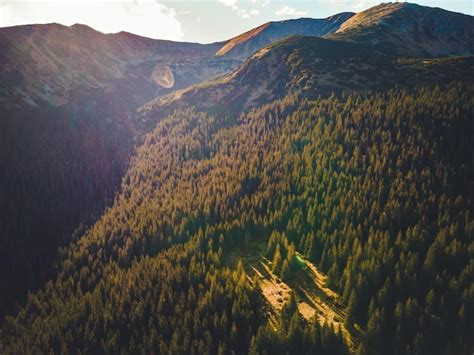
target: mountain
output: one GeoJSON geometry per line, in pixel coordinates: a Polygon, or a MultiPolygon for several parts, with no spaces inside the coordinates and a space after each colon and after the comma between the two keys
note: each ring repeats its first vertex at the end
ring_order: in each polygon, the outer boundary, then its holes
{"type": "Polygon", "coordinates": [[[12,69],[18,55],[18,76],[9,77],[4,86],[0,127],[0,278],[2,285],[0,339],[0,353],[139,353],[404,354],[473,353],[472,288],[474,172],[473,117],[474,107],[473,56],[450,56],[460,49],[453,44],[447,57],[419,58],[421,43],[411,52],[380,24],[361,27],[361,32],[333,33],[324,38],[312,36],[289,36],[260,48],[241,64],[233,55],[214,55],[225,43],[202,46],[155,41],[127,34],[104,35],[82,26],[60,27],[67,34],[47,34],[48,39],[9,41],[4,55],[12,69]],[[46,65],[35,72],[27,66],[28,58],[46,57],[46,65]],[[76,41],[78,28],[88,34],[76,43],[79,55],[63,56],[76,41]],[[369,28],[387,34],[372,42],[369,28]],[[55,82],[51,96],[42,84],[55,82]],[[30,92],[28,98],[18,91],[24,87],[30,92]],[[90,50],[88,42],[105,49],[90,50]]]}
{"type": "Polygon", "coordinates": [[[242,60],[246,59],[259,49],[266,46],[275,41],[291,35],[322,36],[335,32],[342,24],[354,15],[355,13],[345,12],[323,19],[302,18],[298,19],[275,22],[268,22],[256,28],[246,32],[229,40],[217,51],[216,55],[221,56],[226,56],[242,60]]]}
{"type": "Polygon", "coordinates": [[[315,37],[295,36],[274,43],[258,51],[248,60],[233,72],[156,98],[140,108],[144,121],[157,114],[170,113],[176,108],[195,107],[205,110],[230,113],[248,110],[284,97],[291,94],[313,99],[319,96],[327,96],[333,93],[340,94],[344,91],[357,91],[362,92],[386,90],[395,86],[408,87],[412,86],[414,81],[420,84],[434,84],[455,79],[472,82],[472,78],[464,74],[474,69],[474,57],[462,57],[454,58],[401,60],[383,52],[374,51],[370,45],[315,37]]]}
{"type": "Polygon", "coordinates": [[[465,55],[474,54],[474,20],[472,16],[452,12],[437,8],[433,8],[404,2],[384,3],[356,14],[349,12],[342,13],[323,19],[317,19],[305,18],[275,22],[269,22],[246,32],[227,41],[217,50],[216,55],[245,60],[258,50],[276,41],[292,35],[316,36],[364,43],[372,46],[377,50],[397,56],[418,57],[431,57],[451,55],[465,55]]]}
{"type": "Polygon", "coordinates": [[[0,123],[0,279],[11,286],[0,295],[0,316],[14,303],[20,302],[27,290],[37,288],[49,274],[58,247],[69,243],[75,230],[82,230],[95,220],[113,199],[135,145],[147,128],[136,118],[135,109],[154,97],[228,71],[241,63],[231,59],[213,57],[220,44],[205,45],[154,40],[123,32],[109,35],[103,34],[83,25],[64,26],[56,24],[8,27],[0,29],[0,105],[2,113],[0,123]]]}
{"type": "Polygon", "coordinates": [[[75,25],[68,27],[57,24],[4,27],[0,31],[0,78],[3,84],[0,91],[0,103],[4,106],[17,102],[34,106],[45,104],[56,106],[66,104],[71,92],[80,87],[93,88],[116,85],[117,81],[124,80],[130,85],[135,85],[140,92],[141,87],[145,87],[151,92],[147,95],[157,95],[161,90],[170,89],[159,78],[161,71],[166,70],[168,65],[175,64],[173,75],[177,76],[172,86],[182,87],[222,72],[222,66],[215,68],[206,60],[200,61],[204,58],[209,58],[222,45],[218,43],[207,45],[184,43],[150,39],[123,32],[105,35],[84,25],[75,25]],[[196,73],[193,68],[198,61],[203,74],[196,73]]]}
{"type": "Polygon", "coordinates": [[[349,41],[354,41],[369,44],[382,51],[391,52],[399,56],[420,57],[425,57],[474,54],[474,17],[448,11],[438,8],[433,8],[404,2],[396,3],[385,3],[356,14],[345,22],[329,37],[349,41]]]}
{"type": "MultiPolygon", "coordinates": [[[[58,262],[58,275],[32,295],[14,316],[6,317],[0,332],[1,353],[46,352],[207,353],[310,353],[333,354],[468,353],[473,349],[471,313],[472,237],[474,230],[472,176],[474,147],[472,143],[474,102],[471,68],[450,59],[426,63],[416,60],[404,62],[415,75],[407,87],[381,86],[376,82],[381,74],[372,69],[367,85],[375,84],[371,93],[356,85],[350,92],[314,97],[293,92],[291,88],[302,87],[288,73],[292,65],[275,65],[273,74],[280,78],[278,95],[250,108],[236,105],[226,112],[200,104],[205,95],[236,92],[234,80],[204,83],[196,92],[205,90],[193,101],[190,92],[174,99],[174,112],[167,116],[158,105],[146,113],[158,123],[145,137],[129,164],[114,202],[90,228],[62,250],[58,262]],[[446,65],[453,65],[456,70],[447,72],[446,65]]],[[[243,85],[240,97],[258,97],[262,84],[250,85],[246,76],[263,57],[289,50],[288,59],[298,49],[296,72],[319,78],[318,68],[327,67],[326,76],[339,69],[338,61],[345,57],[346,65],[366,57],[364,50],[347,55],[347,49],[361,46],[311,37],[296,37],[274,44],[260,59],[258,54],[230,76],[243,85]]]]}

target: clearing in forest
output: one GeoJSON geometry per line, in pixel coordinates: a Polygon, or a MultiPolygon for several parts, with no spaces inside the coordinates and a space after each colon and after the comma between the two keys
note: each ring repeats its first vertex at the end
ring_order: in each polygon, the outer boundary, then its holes
{"type": "Polygon", "coordinates": [[[290,277],[285,282],[272,271],[272,262],[265,257],[265,251],[262,245],[252,245],[251,249],[247,248],[243,251],[233,253],[228,260],[233,266],[237,265],[238,259],[242,259],[246,273],[250,280],[258,280],[258,285],[268,305],[268,317],[270,322],[276,323],[276,317],[290,297],[292,291],[296,297],[298,309],[305,320],[309,322],[317,321],[321,325],[330,325],[335,329],[340,329],[349,347],[354,349],[355,343],[354,330],[348,330],[344,323],[346,316],[345,308],[339,295],[327,286],[327,276],[318,270],[316,266],[300,254],[296,255],[297,261],[301,266],[299,270],[291,273],[290,277]]]}

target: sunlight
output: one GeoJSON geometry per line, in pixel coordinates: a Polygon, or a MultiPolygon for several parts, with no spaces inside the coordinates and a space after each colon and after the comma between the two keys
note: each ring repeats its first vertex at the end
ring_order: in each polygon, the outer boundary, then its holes
{"type": "Polygon", "coordinates": [[[39,1],[35,0],[21,1],[6,0],[0,2],[0,27],[37,23],[60,23],[68,26],[78,23],[85,24],[99,31],[106,33],[113,33],[124,31],[133,33],[152,38],[175,40],[182,40],[183,36],[181,24],[177,19],[175,10],[159,2],[148,0],[134,0],[112,1],[108,0],[96,1],[87,0],[79,2],[74,0],[56,1],[39,1]]]}

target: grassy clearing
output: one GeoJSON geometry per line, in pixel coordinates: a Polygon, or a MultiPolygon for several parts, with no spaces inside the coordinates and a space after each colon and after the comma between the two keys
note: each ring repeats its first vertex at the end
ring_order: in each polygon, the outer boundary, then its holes
{"type": "Polygon", "coordinates": [[[235,267],[239,259],[242,259],[249,280],[256,281],[267,303],[267,314],[269,321],[273,324],[277,325],[277,317],[288,300],[292,291],[296,297],[298,309],[304,319],[309,322],[317,322],[321,325],[328,324],[341,329],[349,348],[355,349],[357,341],[356,331],[345,326],[344,321],[346,317],[345,308],[339,295],[327,286],[327,276],[318,270],[316,266],[300,254],[296,254],[296,261],[299,266],[298,270],[291,273],[286,282],[272,272],[272,262],[265,257],[265,245],[255,243],[251,247],[234,252],[228,259],[229,266],[235,267]]]}

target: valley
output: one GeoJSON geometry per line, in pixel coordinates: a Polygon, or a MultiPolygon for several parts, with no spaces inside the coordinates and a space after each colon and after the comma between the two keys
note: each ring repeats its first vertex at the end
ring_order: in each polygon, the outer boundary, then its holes
{"type": "Polygon", "coordinates": [[[305,18],[266,22],[232,38],[208,44],[151,39],[125,32],[105,34],[84,25],[37,24],[0,28],[0,284],[0,354],[59,353],[274,354],[471,354],[474,348],[473,248],[474,154],[474,16],[408,3],[384,3],[356,13],[343,12],[321,19],[305,18]]]}

